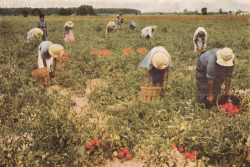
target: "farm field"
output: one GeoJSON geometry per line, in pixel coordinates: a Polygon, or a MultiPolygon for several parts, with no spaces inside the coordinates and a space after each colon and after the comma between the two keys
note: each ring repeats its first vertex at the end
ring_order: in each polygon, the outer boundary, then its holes
{"type": "Polygon", "coordinates": [[[234,165],[241,167],[250,165],[250,145],[250,118],[249,103],[250,99],[249,54],[250,41],[249,16],[224,16],[220,18],[216,16],[199,17],[185,16],[181,17],[159,16],[125,16],[125,22],[120,30],[105,39],[105,28],[108,21],[115,20],[115,17],[66,17],[44,16],[48,26],[48,33],[47,40],[63,45],[66,53],[70,55],[68,67],[62,69],[57,62],[55,77],[51,82],[52,86],[45,88],[31,77],[31,72],[37,68],[38,47],[41,40],[34,39],[30,43],[26,42],[27,32],[36,26],[37,17],[8,17],[0,16],[0,56],[0,62],[0,166],[109,166],[113,159],[118,161],[113,152],[128,148],[132,156],[131,160],[121,159],[118,163],[151,166],[217,166],[230,167],[234,165]],[[216,107],[209,110],[202,107],[197,101],[197,89],[194,69],[199,53],[192,53],[184,54],[185,51],[193,49],[193,34],[198,26],[204,27],[208,34],[207,49],[230,47],[236,56],[234,72],[231,83],[230,90],[241,99],[243,110],[239,115],[230,116],[218,111],[216,107]],[[168,79],[166,90],[155,103],[146,103],[139,100],[140,86],[146,83],[146,69],[136,67],[146,54],[136,54],[136,50],[140,47],[151,49],[156,46],[165,46],[171,57],[172,65],[168,79]],[[64,23],[70,20],[75,24],[73,32],[76,42],[73,46],[64,42],[62,35],[64,23]],[[149,40],[140,37],[140,31],[143,27],[154,25],[158,27],[153,38],[149,40]],[[108,49],[112,51],[110,57],[100,56],[90,56],[90,51],[108,49]],[[91,140],[97,138],[102,142],[102,146],[98,146],[93,150],[88,150],[84,147],[91,140]],[[196,150],[199,154],[195,162],[186,159],[184,154],[196,150]],[[173,143],[179,143],[184,149],[183,154],[173,147],[173,143]],[[122,49],[129,48],[135,51],[128,55],[122,55],[122,49]],[[136,22],[136,27],[134,31],[129,29],[129,24],[132,20],[136,22]]]}

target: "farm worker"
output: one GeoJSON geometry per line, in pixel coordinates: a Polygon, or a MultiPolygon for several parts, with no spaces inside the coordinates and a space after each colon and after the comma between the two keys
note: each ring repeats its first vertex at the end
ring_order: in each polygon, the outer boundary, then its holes
{"type": "Polygon", "coordinates": [[[117,17],[115,21],[117,25],[117,28],[120,29],[121,29],[122,20],[121,20],[119,15],[117,15],[117,17]]]}
{"type": "Polygon", "coordinates": [[[39,19],[40,17],[40,21],[37,21],[37,27],[41,29],[43,32],[42,40],[43,39],[45,42],[46,40],[46,36],[48,36],[47,31],[47,26],[45,21],[44,20],[44,15],[42,14],[40,14],[39,19]]]}
{"type": "Polygon", "coordinates": [[[218,95],[221,93],[221,86],[225,80],[225,90],[227,95],[231,95],[233,93],[229,92],[229,91],[232,73],[233,73],[234,65],[234,61],[235,56],[230,48],[226,48],[220,49],[214,49],[201,54],[197,62],[196,67],[196,77],[198,88],[198,101],[205,104],[207,109],[214,105],[218,95]]]}
{"type": "Polygon", "coordinates": [[[72,31],[74,25],[73,22],[69,21],[65,23],[63,31],[63,37],[65,42],[67,42],[74,43],[75,41],[72,31]]]}
{"type": "Polygon", "coordinates": [[[138,66],[139,67],[143,67],[147,68],[147,82],[145,86],[149,86],[151,81],[151,86],[156,86],[157,83],[160,83],[161,88],[162,86],[162,91],[166,91],[165,90],[169,69],[169,67],[172,67],[171,62],[171,58],[169,54],[162,46],[157,46],[159,47],[154,47],[153,49],[149,51],[148,55],[142,60],[138,66]]]}
{"type": "Polygon", "coordinates": [[[52,75],[50,76],[54,77],[55,76],[56,62],[56,58],[58,58],[63,55],[64,51],[64,47],[58,44],[53,44],[52,42],[48,41],[42,41],[39,46],[38,63],[38,68],[46,67],[50,68],[53,64],[52,75]]]}
{"type": "Polygon", "coordinates": [[[206,31],[203,27],[198,27],[195,32],[193,37],[194,45],[194,51],[201,51],[205,49],[206,49],[207,34],[206,31]]]}
{"type": "Polygon", "coordinates": [[[130,23],[130,29],[133,30],[135,29],[136,23],[132,21],[130,23]]]}
{"type": "Polygon", "coordinates": [[[41,29],[37,28],[34,28],[30,30],[27,34],[27,38],[28,40],[34,37],[35,37],[39,38],[43,36],[43,31],[41,29]]]}
{"type": "Polygon", "coordinates": [[[148,39],[153,37],[155,30],[156,32],[157,26],[150,26],[143,28],[141,31],[141,36],[139,37],[146,37],[148,39]]]}
{"type": "Polygon", "coordinates": [[[110,21],[109,22],[106,27],[106,31],[105,36],[106,38],[108,34],[113,33],[116,31],[116,26],[114,22],[110,21]]]}

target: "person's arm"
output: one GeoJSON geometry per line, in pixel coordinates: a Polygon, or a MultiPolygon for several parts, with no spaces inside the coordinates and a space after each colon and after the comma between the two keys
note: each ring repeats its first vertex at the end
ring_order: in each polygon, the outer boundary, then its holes
{"type": "Polygon", "coordinates": [[[169,71],[168,67],[164,72],[164,80],[162,86],[162,91],[165,91],[167,81],[169,72],[169,71]]]}
{"type": "Polygon", "coordinates": [[[148,34],[151,39],[153,35],[153,30],[154,29],[150,28],[148,34]]]}
{"type": "Polygon", "coordinates": [[[55,75],[56,65],[56,58],[53,58],[53,66],[52,77],[53,79],[55,75]]]}
{"type": "Polygon", "coordinates": [[[208,79],[208,100],[212,105],[213,101],[213,80],[212,79],[208,79]]]}
{"type": "Polygon", "coordinates": [[[47,25],[45,21],[45,24],[46,36],[48,36],[47,31],[47,25]]]}
{"type": "Polygon", "coordinates": [[[43,60],[44,67],[47,67],[46,60],[43,60]]]}
{"type": "Polygon", "coordinates": [[[231,94],[232,96],[232,92],[229,91],[230,87],[231,79],[231,77],[225,77],[225,88],[226,94],[230,96],[231,94]]]}
{"type": "Polygon", "coordinates": [[[65,32],[66,34],[65,26],[63,29],[63,39],[65,36],[65,32]]]}
{"type": "Polygon", "coordinates": [[[147,73],[147,82],[145,86],[149,86],[150,84],[150,70],[148,70],[147,73]]]}

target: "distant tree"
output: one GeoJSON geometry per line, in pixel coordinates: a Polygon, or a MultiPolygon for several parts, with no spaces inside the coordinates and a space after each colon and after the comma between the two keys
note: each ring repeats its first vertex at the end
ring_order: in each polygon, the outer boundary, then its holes
{"type": "Polygon", "coordinates": [[[204,15],[207,15],[207,8],[205,7],[201,9],[201,13],[204,15]]]}
{"type": "Polygon", "coordinates": [[[240,10],[237,10],[236,14],[241,14],[242,12],[242,10],[238,9],[240,10]]]}
{"type": "Polygon", "coordinates": [[[23,17],[27,17],[28,15],[28,11],[26,10],[24,10],[22,11],[23,17]]]}
{"type": "Polygon", "coordinates": [[[33,15],[37,16],[43,13],[42,12],[40,9],[36,8],[34,8],[31,13],[33,15]]]}
{"type": "Polygon", "coordinates": [[[183,11],[184,14],[187,14],[188,12],[187,8],[186,10],[185,8],[183,11]]]}
{"type": "Polygon", "coordinates": [[[223,12],[221,8],[219,10],[219,14],[222,14],[223,12]]]}
{"type": "Polygon", "coordinates": [[[77,13],[77,15],[85,15],[89,14],[90,15],[94,15],[95,13],[93,7],[88,5],[82,5],[78,8],[77,13]]]}
{"type": "Polygon", "coordinates": [[[68,15],[72,15],[72,10],[70,8],[66,9],[62,8],[58,11],[58,15],[66,15],[64,16],[68,15]]]}
{"type": "Polygon", "coordinates": [[[194,14],[198,15],[196,14],[199,14],[198,10],[196,10],[195,9],[194,14]]]}

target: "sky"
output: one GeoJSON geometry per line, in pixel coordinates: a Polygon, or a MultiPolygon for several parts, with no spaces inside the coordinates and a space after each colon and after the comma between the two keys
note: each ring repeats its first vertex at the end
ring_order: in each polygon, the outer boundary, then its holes
{"type": "Polygon", "coordinates": [[[0,7],[29,7],[33,8],[38,7],[38,8],[59,7],[57,8],[64,7],[64,8],[71,7],[78,7],[81,5],[91,5],[95,8],[128,8],[137,9],[143,12],[182,12],[185,8],[189,11],[193,11],[197,10],[200,11],[202,7],[207,7],[208,12],[214,11],[217,12],[220,8],[224,11],[235,11],[239,10],[245,11],[249,11],[250,7],[250,0],[0,0],[0,7]]]}

